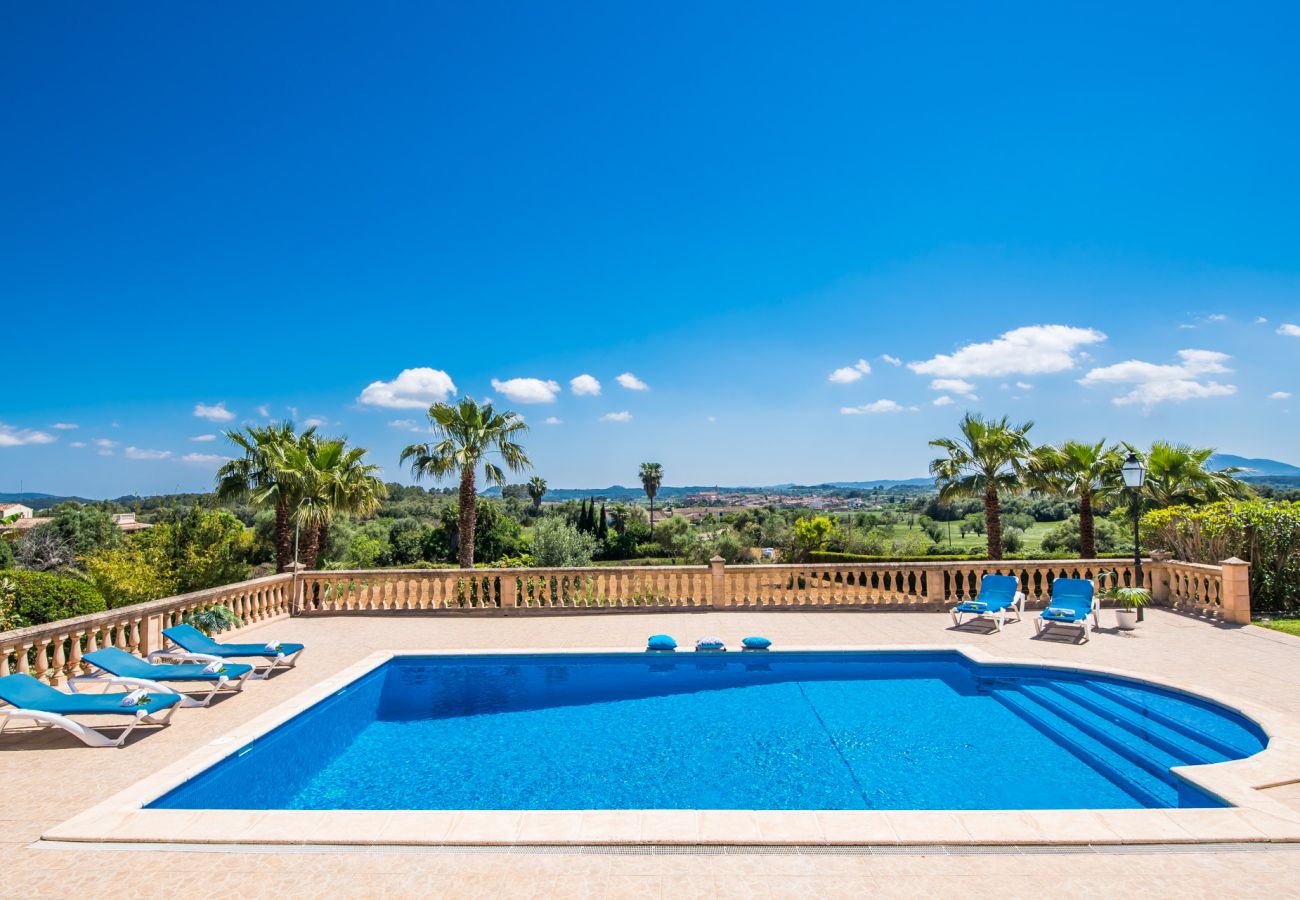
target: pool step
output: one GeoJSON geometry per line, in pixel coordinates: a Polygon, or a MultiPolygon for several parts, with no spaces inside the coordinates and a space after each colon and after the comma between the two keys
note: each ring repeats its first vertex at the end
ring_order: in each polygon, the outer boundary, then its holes
{"type": "Polygon", "coordinates": [[[1243,745],[1239,746],[1197,728],[1193,725],[1162,712],[1151,708],[1122,691],[1110,685],[1099,683],[1086,683],[1086,689],[1116,704],[1146,717],[1151,721],[1191,739],[1208,748],[1226,759],[1235,759],[1258,751],[1258,747],[1243,745]]]}
{"type": "Polygon", "coordinates": [[[1066,747],[1075,755],[1144,806],[1151,808],[1165,808],[1179,806],[1175,788],[1143,769],[1135,768],[1130,759],[1106,746],[1055,713],[1052,709],[1037,702],[1015,688],[994,688],[987,693],[1049,736],[1066,747]]]}
{"type": "Polygon", "coordinates": [[[1145,713],[1118,702],[1080,682],[1053,680],[1042,682],[1048,689],[1061,696],[1063,702],[1071,702],[1128,732],[1138,739],[1152,745],[1168,754],[1176,760],[1172,765],[1199,765],[1223,761],[1227,757],[1199,738],[1168,727],[1145,713]]]}
{"type": "Polygon", "coordinates": [[[1169,771],[1170,767],[1185,764],[1178,756],[1171,754],[1077,703],[1072,698],[1062,695],[1041,681],[1026,681],[1021,684],[1020,692],[1034,702],[1043,706],[1115,753],[1144,770],[1154,778],[1173,786],[1173,777],[1169,771]]]}

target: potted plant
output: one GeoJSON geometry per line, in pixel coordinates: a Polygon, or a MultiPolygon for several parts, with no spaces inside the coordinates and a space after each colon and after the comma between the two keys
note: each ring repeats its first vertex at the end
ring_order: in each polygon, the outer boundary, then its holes
{"type": "Polygon", "coordinates": [[[1098,581],[1102,586],[1099,592],[1099,597],[1114,604],[1118,630],[1131,631],[1136,629],[1138,622],[1138,610],[1150,601],[1150,592],[1146,588],[1122,586],[1118,584],[1118,574],[1114,570],[1101,573],[1098,577],[1098,581]]]}

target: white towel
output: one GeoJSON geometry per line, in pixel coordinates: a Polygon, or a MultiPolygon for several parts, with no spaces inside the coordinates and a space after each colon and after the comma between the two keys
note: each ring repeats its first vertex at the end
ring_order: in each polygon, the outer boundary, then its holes
{"type": "Polygon", "coordinates": [[[215,674],[219,673],[224,665],[223,661],[219,660],[215,660],[208,663],[204,668],[204,672],[215,674]]]}
{"type": "Polygon", "coordinates": [[[140,701],[148,697],[147,692],[143,689],[135,689],[122,697],[120,704],[123,707],[135,707],[140,705],[140,701]]]}
{"type": "Polygon", "coordinates": [[[265,650],[269,652],[278,652],[283,642],[278,640],[274,640],[265,644],[265,650]]]}

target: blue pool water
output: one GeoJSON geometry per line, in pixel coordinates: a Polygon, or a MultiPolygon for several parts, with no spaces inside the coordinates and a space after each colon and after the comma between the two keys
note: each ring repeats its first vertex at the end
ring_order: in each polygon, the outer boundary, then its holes
{"type": "Polygon", "coordinates": [[[293,809],[1027,809],[1205,807],[1224,805],[1171,773],[1170,767],[1250,756],[1264,747],[1264,734],[1251,721],[1205,700],[1117,679],[1033,668],[977,665],[956,652],[701,654],[398,657],[152,803],[153,808],[293,809]]]}

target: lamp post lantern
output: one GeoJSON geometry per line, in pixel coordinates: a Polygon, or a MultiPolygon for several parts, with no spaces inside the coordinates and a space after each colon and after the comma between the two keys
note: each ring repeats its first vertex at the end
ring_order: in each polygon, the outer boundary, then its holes
{"type": "MultiPolygon", "coordinates": [[[[1141,512],[1141,490],[1145,482],[1146,468],[1134,452],[1130,452],[1121,469],[1125,487],[1130,493],[1133,522],[1134,560],[1134,587],[1143,587],[1139,528],[1141,512]]],[[[1143,620],[1143,609],[1140,605],[1137,610],[1138,619],[1143,620]]]]}

